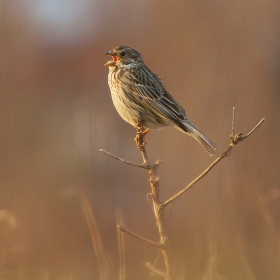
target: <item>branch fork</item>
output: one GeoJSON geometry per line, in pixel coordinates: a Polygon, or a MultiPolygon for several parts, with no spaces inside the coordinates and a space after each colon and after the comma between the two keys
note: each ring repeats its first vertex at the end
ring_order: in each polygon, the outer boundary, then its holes
{"type": "Polygon", "coordinates": [[[154,164],[151,164],[148,157],[145,146],[146,145],[145,136],[149,130],[145,129],[140,123],[135,124],[136,130],[136,137],[135,139],[136,145],[139,149],[142,156],[143,162],[142,164],[134,163],[127,160],[123,159],[100,148],[100,152],[101,152],[109,156],[126,164],[140,168],[147,169],[149,173],[151,190],[151,194],[153,201],[153,207],[156,220],[156,224],[159,234],[159,242],[155,242],[145,238],[125,228],[121,225],[117,225],[117,228],[122,231],[145,243],[155,247],[161,250],[165,263],[166,273],[150,264],[149,262],[145,264],[146,267],[159,276],[160,276],[166,280],[174,280],[175,276],[174,261],[170,247],[168,235],[165,227],[166,221],[164,218],[164,210],[166,206],[172,203],[204,177],[215,166],[224,158],[230,155],[233,148],[240,142],[244,140],[248,137],[262,124],[265,119],[263,118],[250,132],[243,136],[241,132],[234,135],[235,123],[235,108],[233,108],[232,128],[232,132],[230,136],[231,141],[227,149],[195,179],[181,190],[170,198],[163,202],[161,202],[159,193],[160,189],[159,184],[158,170],[161,160],[157,160],[154,164]]]}

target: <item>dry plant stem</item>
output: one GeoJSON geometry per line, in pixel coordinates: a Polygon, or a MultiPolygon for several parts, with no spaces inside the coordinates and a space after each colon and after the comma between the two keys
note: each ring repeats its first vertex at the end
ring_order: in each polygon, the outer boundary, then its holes
{"type": "Polygon", "coordinates": [[[156,161],[154,164],[150,164],[145,147],[144,140],[140,134],[140,138],[138,138],[138,143],[136,143],[141,153],[143,161],[143,164],[136,164],[120,158],[102,149],[100,151],[113,158],[119,160],[124,163],[138,167],[148,169],[150,178],[151,194],[153,201],[153,206],[156,219],[156,224],[158,228],[160,239],[159,243],[151,241],[140,236],[130,231],[119,225],[116,227],[120,230],[148,244],[155,246],[161,250],[164,258],[166,269],[166,273],[156,268],[148,263],[145,266],[155,273],[162,277],[166,280],[171,280],[175,279],[174,274],[173,261],[171,249],[170,249],[168,236],[164,224],[165,224],[164,217],[164,210],[161,206],[159,195],[159,178],[157,173],[159,165],[162,164],[160,160],[156,161]]]}
{"type": "Polygon", "coordinates": [[[128,161],[110,153],[109,152],[102,149],[99,149],[99,151],[113,158],[122,162],[123,163],[133,166],[145,169],[148,169],[152,167],[146,164],[139,164],[128,161]]]}
{"type": "Polygon", "coordinates": [[[235,107],[233,107],[233,111],[232,124],[232,132],[231,137],[235,136],[234,135],[235,120],[235,107]]]}
{"type": "Polygon", "coordinates": [[[165,245],[160,243],[155,242],[147,239],[137,234],[136,234],[120,225],[117,225],[117,228],[122,231],[130,235],[143,242],[156,247],[159,248],[163,248],[161,249],[165,248],[165,245]]]}
{"type": "MultiPolygon", "coordinates": [[[[117,231],[118,241],[119,260],[119,275],[118,280],[125,280],[126,278],[126,261],[125,242],[125,238],[124,233],[123,235],[121,231],[117,231]]],[[[116,210],[116,217],[117,223],[123,224],[123,217],[122,213],[121,208],[118,207],[116,210]]]]}
{"type": "Polygon", "coordinates": [[[109,267],[110,267],[106,253],[103,247],[101,235],[99,231],[99,228],[95,217],[94,212],[89,201],[84,193],[81,193],[81,206],[83,214],[86,220],[87,225],[90,233],[91,239],[95,254],[99,270],[99,279],[102,280],[106,280],[110,278],[109,271],[110,271],[109,267]]]}
{"type": "Polygon", "coordinates": [[[130,231],[119,225],[118,224],[118,229],[148,244],[149,244],[161,249],[165,262],[166,272],[159,270],[149,263],[144,264],[153,272],[167,280],[171,280],[175,279],[174,272],[174,263],[167,233],[165,228],[164,213],[164,208],[178,198],[201,179],[217,164],[224,158],[230,155],[232,149],[238,142],[242,141],[252,134],[263,122],[264,118],[246,135],[242,137],[242,133],[237,133],[234,137],[235,117],[235,108],[233,108],[232,133],[230,136],[231,142],[228,148],[202,173],[188,185],[172,197],[164,202],[162,203],[160,200],[158,169],[161,162],[158,160],[155,164],[151,164],[148,158],[147,153],[145,148],[146,142],[144,138],[145,133],[144,129],[141,125],[141,123],[136,124],[137,134],[135,140],[136,144],[140,151],[143,159],[143,164],[136,164],[120,158],[104,150],[100,149],[100,151],[115,159],[119,160],[124,163],[141,168],[148,169],[150,179],[151,193],[153,201],[153,206],[156,219],[156,224],[158,228],[160,240],[159,243],[149,240],[130,231]]]}
{"type": "Polygon", "coordinates": [[[140,123],[136,126],[138,138],[137,146],[142,154],[143,164],[150,166],[148,170],[150,179],[151,193],[153,201],[153,207],[156,220],[156,225],[159,232],[160,242],[158,242],[164,246],[161,250],[165,261],[166,273],[157,273],[160,271],[152,266],[145,266],[149,268],[154,272],[166,279],[164,280],[170,280],[174,279],[174,263],[171,250],[169,245],[169,241],[167,233],[165,228],[164,215],[164,210],[161,206],[160,195],[159,183],[158,168],[161,162],[160,160],[153,164],[150,163],[145,147],[146,143],[144,136],[145,134],[143,133],[144,129],[140,123]]]}
{"type": "Polygon", "coordinates": [[[229,146],[229,148],[220,156],[202,173],[188,185],[172,197],[161,204],[162,209],[179,197],[194,185],[206,175],[215,165],[225,157],[226,157],[230,155],[230,152],[233,147],[234,146],[229,146]]]}
{"type": "Polygon", "coordinates": [[[164,278],[168,277],[167,276],[166,273],[165,273],[159,269],[155,268],[153,265],[148,262],[148,263],[145,264],[145,266],[153,272],[164,278]]]}
{"type": "Polygon", "coordinates": [[[261,121],[248,133],[244,136],[243,137],[241,133],[240,137],[239,141],[242,141],[251,135],[262,123],[265,119],[264,117],[262,120],[261,118],[261,121]]]}
{"type": "MultiPolygon", "coordinates": [[[[219,162],[224,158],[230,155],[232,149],[238,142],[242,141],[252,134],[262,123],[265,119],[263,118],[249,133],[242,137],[242,133],[239,133],[235,135],[236,136],[231,135],[231,142],[228,148],[202,173],[188,185],[172,197],[161,204],[162,209],[179,197],[194,185],[200,180],[219,162]]],[[[235,111],[234,109],[232,126],[232,130],[234,133],[234,119],[235,111]]]]}
{"type": "MultiPolygon", "coordinates": [[[[169,241],[167,233],[165,228],[164,215],[164,210],[161,206],[161,203],[159,195],[159,178],[157,173],[159,165],[160,165],[161,161],[157,161],[155,164],[151,165],[148,158],[145,147],[142,147],[140,151],[143,159],[142,161],[152,167],[149,170],[150,181],[151,191],[153,202],[153,206],[156,220],[156,224],[158,228],[160,239],[160,244],[164,245],[164,249],[161,249],[164,258],[166,269],[166,273],[164,273],[164,277],[166,280],[170,280],[174,279],[174,263],[171,250],[169,245],[169,241]]],[[[151,267],[153,272],[157,273],[158,269],[151,266],[145,266],[151,269],[151,267]]],[[[162,273],[158,275],[163,276],[162,273]]]]}

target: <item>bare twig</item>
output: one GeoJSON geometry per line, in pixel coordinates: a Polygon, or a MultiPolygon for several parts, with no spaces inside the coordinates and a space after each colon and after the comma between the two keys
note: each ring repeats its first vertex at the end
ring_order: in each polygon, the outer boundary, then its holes
{"type": "Polygon", "coordinates": [[[162,253],[165,262],[166,272],[164,272],[156,268],[148,262],[144,265],[151,270],[151,271],[167,280],[172,280],[175,278],[174,274],[174,262],[169,244],[168,236],[165,228],[165,224],[169,216],[170,212],[165,222],[164,219],[164,210],[167,205],[170,204],[179,197],[200,180],[217,164],[224,158],[230,155],[233,148],[238,142],[242,141],[252,134],[261,124],[264,120],[263,118],[249,133],[244,136],[243,137],[241,132],[234,135],[235,125],[235,107],[233,108],[232,131],[230,136],[231,142],[227,149],[203,172],[194,180],[188,185],[172,197],[162,203],[160,200],[159,191],[159,178],[157,172],[161,161],[159,160],[153,164],[150,163],[145,147],[146,143],[144,137],[147,132],[141,125],[141,123],[137,123],[136,128],[136,135],[135,142],[141,153],[143,164],[136,164],[116,156],[104,150],[100,149],[100,151],[115,159],[127,164],[141,168],[147,169],[149,173],[151,190],[151,196],[153,200],[153,206],[159,234],[159,242],[154,242],[132,232],[126,229],[122,225],[117,225],[118,229],[144,242],[160,249],[162,253]]]}
{"type": "Polygon", "coordinates": [[[157,172],[158,172],[158,168],[161,163],[160,159],[155,163],[151,165],[147,155],[145,145],[140,150],[143,160],[143,162],[152,167],[149,169],[150,183],[153,202],[153,206],[156,220],[156,224],[158,228],[160,239],[160,243],[165,245],[165,249],[162,249],[162,253],[165,261],[166,273],[157,273],[160,270],[153,268],[155,267],[150,267],[146,266],[151,269],[156,273],[163,277],[167,280],[171,280],[175,278],[174,275],[174,262],[169,244],[169,240],[168,235],[165,228],[164,214],[164,210],[161,206],[159,186],[159,178],[157,172]]]}
{"type": "Polygon", "coordinates": [[[164,207],[165,207],[179,197],[194,185],[206,175],[215,165],[225,157],[229,156],[232,148],[232,146],[228,146],[230,147],[219,157],[202,173],[194,180],[188,185],[172,197],[161,204],[162,209],[164,207]]]}
{"type": "MultiPolygon", "coordinates": [[[[119,260],[119,275],[118,280],[125,280],[126,278],[126,267],[125,262],[126,258],[125,245],[124,235],[121,231],[117,231],[118,238],[118,242],[119,260]]],[[[116,211],[116,218],[117,222],[123,224],[123,217],[121,208],[117,208],[116,211]]]]}
{"type": "Polygon", "coordinates": [[[157,262],[159,258],[160,254],[160,250],[158,250],[156,260],[154,262],[152,266],[156,266],[155,265],[157,262]]]}
{"type": "Polygon", "coordinates": [[[166,279],[167,278],[167,274],[163,272],[163,271],[159,269],[154,267],[153,265],[148,262],[148,263],[145,264],[146,267],[158,275],[166,279]]]}
{"type": "MultiPolygon", "coordinates": [[[[231,136],[231,142],[228,148],[203,172],[195,179],[188,185],[172,197],[167,200],[163,203],[161,205],[162,208],[166,207],[169,204],[179,197],[194,185],[199,181],[216,165],[224,158],[230,155],[232,149],[238,142],[242,141],[253,133],[261,124],[265,119],[263,118],[249,133],[242,137],[242,133],[239,133],[234,136],[231,136]]],[[[233,114],[232,131],[234,131],[234,120],[235,110],[233,110],[233,114]]]]}
{"type": "Polygon", "coordinates": [[[103,149],[99,149],[99,151],[113,158],[122,162],[123,163],[133,166],[145,169],[149,169],[152,167],[147,164],[139,164],[128,161],[117,156],[103,149]]]}
{"type": "Polygon", "coordinates": [[[251,135],[262,123],[265,119],[266,118],[262,118],[260,122],[248,133],[244,136],[240,135],[240,137],[239,141],[242,141],[251,135]]]}
{"type": "Polygon", "coordinates": [[[232,132],[231,137],[233,140],[234,135],[235,121],[235,107],[233,107],[233,111],[232,124],[232,132]]]}
{"type": "Polygon", "coordinates": [[[103,246],[102,239],[98,224],[95,216],[95,212],[94,212],[90,203],[85,193],[83,191],[81,194],[81,209],[86,221],[89,231],[97,262],[98,265],[99,277],[100,280],[105,280],[110,278],[109,272],[110,270],[110,266],[107,254],[106,253],[103,246]]]}
{"type": "Polygon", "coordinates": [[[165,244],[160,243],[149,240],[137,234],[136,234],[120,225],[117,225],[117,228],[122,231],[130,235],[143,242],[156,247],[159,248],[163,249],[165,248],[165,244]]]}

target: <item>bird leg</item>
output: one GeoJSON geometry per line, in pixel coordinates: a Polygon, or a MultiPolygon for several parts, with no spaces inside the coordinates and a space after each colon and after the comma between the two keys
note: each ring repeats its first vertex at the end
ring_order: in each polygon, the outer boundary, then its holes
{"type": "Polygon", "coordinates": [[[141,121],[137,121],[135,125],[136,131],[136,136],[134,140],[136,143],[136,145],[141,151],[143,148],[147,143],[145,139],[145,135],[150,131],[148,128],[143,127],[141,121]]]}

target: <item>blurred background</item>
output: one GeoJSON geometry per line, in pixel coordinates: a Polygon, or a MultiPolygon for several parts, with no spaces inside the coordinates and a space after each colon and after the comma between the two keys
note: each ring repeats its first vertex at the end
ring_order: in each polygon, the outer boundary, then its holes
{"type": "MultiPolygon", "coordinates": [[[[119,45],[131,46],[140,52],[147,65],[162,78],[166,88],[185,108],[191,121],[219,147],[218,155],[224,151],[230,142],[232,107],[236,107],[236,132],[247,133],[265,116],[265,123],[246,140],[234,148],[230,157],[226,158],[202,180],[174,203],[167,225],[179,279],[226,280],[280,279],[280,250],[279,121],[280,97],[279,93],[280,55],[280,19],[279,0],[234,1],[204,0],[159,1],[43,0],[0,0],[0,244],[0,279],[42,280],[137,279],[157,279],[142,264],[147,261],[154,262],[159,254],[156,250],[130,237],[118,234],[116,224],[121,223],[129,229],[152,240],[159,240],[152,207],[146,196],[150,191],[147,172],[118,162],[100,153],[100,147],[133,162],[141,162],[141,156],[134,143],[135,129],[119,117],[113,106],[107,81],[108,68],[103,66],[108,59],[103,53],[119,45]]],[[[180,190],[202,172],[213,160],[195,140],[171,128],[160,130],[147,135],[147,149],[151,160],[163,159],[160,171],[162,201],[180,190]]],[[[160,268],[164,268],[161,255],[156,264],[160,268]]]]}

